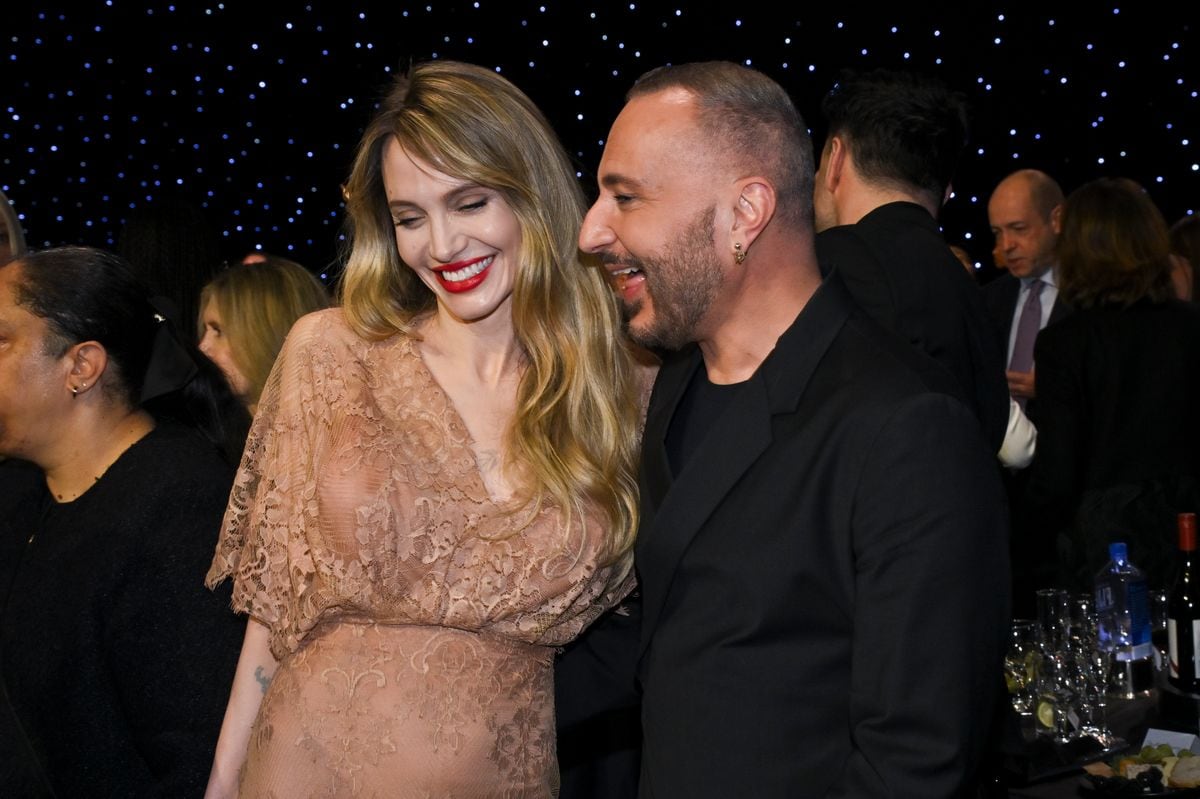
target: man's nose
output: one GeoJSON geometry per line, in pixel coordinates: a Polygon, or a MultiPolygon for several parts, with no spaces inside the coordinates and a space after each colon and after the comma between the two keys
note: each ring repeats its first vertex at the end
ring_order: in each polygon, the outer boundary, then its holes
{"type": "Polygon", "coordinates": [[[607,215],[601,205],[605,200],[601,198],[590,208],[583,220],[579,236],[579,248],[585,252],[595,253],[612,244],[615,239],[611,226],[608,224],[607,215]]]}

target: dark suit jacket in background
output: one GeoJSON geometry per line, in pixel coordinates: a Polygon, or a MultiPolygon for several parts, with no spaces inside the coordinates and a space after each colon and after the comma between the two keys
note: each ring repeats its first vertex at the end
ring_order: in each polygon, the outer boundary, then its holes
{"type": "MultiPolygon", "coordinates": [[[[1006,370],[1008,362],[1008,344],[1019,294],[1021,281],[1008,272],[1005,272],[983,286],[982,291],[984,303],[994,327],[1001,340],[1001,352],[1006,370]]],[[[1058,296],[1048,318],[1047,326],[1069,315],[1071,308],[1058,296]]]]}
{"type": "Polygon", "coordinates": [[[858,223],[830,228],[817,236],[817,253],[823,272],[835,268],[856,302],[871,318],[947,367],[957,379],[981,423],[992,452],[997,453],[1005,436],[1009,412],[1008,390],[1005,375],[1005,349],[992,328],[978,288],[949,249],[932,216],[923,208],[907,201],[886,204],[865,215],[858,223]]]}
{"type": "Polygon", "coordinates": [[[639,671],[643,692],[642,797],[651,798],[958,796],[974,778],[994,709],[1008,621],[1007,514],[993,453],[942,368],[858,312],[836,277],[828,278],[674,480],[664,444],[672,413],[702,359],[694,345],[664,365],[652,396],[645,431],[638,564],[643,610],[639,671]]]}
{"type": "Polygon", "coordinates": [[[1028,408],[1039,430],[1036,455],[1030,467],[1020,512],[1030,515],[1015,526],[1014,556],[1028,562],[1060,567],[1042,574],[1042,583],[1086,591],[1107,559],[1108,542],[1126,540],[1131,560],[1146,571],[1152,588],[1167,588],[1173,575],[1177,542],[1175,516],[1180,511],[1200,511],[1200,416],[1196,411],[1200,388],[1200,308],[1173,300],[1157,304],[1142,300],[1128,308],[1107,307],[1079,310],[1043,330],[1036,341],[1037,395],[1028,408]]]}
{"type": "MultiPolygon", "coordinates": [[[[1036,515],[1041,511],[1024,507],[1026,500],[1026,487],[1030,469],[1005,472],[1005,486],[1009,497],[1012,521],[1013,612],[1016,617],[1033,618],[1036,613],[1035,590],[1056,585],[1057,571],[1053,544],[1034,544],[1047,536],[1046,524],[1037,522],[1036,515]]],[[[1008,363],[1008,343],[1021,284],[1021,280],[1006,272],[981,287],[984,304],[1001,343],[1001,352],[1006,370],[1008,363]]],[[[1046,328],[1070,315],[1070,308],[1059,295],[1050,311],[1046,328]]],[[[1042,446],[1042,431],[1039,425],[1038,448],[1042,446]]],[[[1036,366],[1038,374],[1040,386],[1040,368],[1036,366]]]]}

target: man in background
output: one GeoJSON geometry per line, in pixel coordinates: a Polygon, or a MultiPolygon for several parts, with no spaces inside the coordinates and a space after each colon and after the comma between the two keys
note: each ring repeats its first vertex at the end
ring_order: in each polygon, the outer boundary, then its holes
{"type": "Polygon", "coordinates": [[[1026,401],[1035,396],[1033,349],[1037,333],[1048,324],[1066,315],[1070,309],[1057,300],[1056,265],[1056,247],[1064,198],[1061,188],[1048,174],[1034,169],[1022,169],[1004,178],[995,189],[988,203],[989,224],[996,239],[997,251],[1002,255],[1008,271],[983,287],[984,301],[1007,347],[1007,380],[1011,396],[1024,408],[1026,401]]]}
{"type": "Polygon", "coordinates": [[[939,230],[937,219],[968,139],[965,99],[934,79],[908,73],[878,70],[861,74],[845,73],[823,100],[822,109],[829,125],[815,184],[817,252],[823,270],[835,269],[858,304],[868,315],[944,365],[954,375],[980,421],[993,452],[999,452],[1008,427],[1010,406],[1005,380],[1003,352],[991,326],[977,285],[967,276],[939,230]]]}

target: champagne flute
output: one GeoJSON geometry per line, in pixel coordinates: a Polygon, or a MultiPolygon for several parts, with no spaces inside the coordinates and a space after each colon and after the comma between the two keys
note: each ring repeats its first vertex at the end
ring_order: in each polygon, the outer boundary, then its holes
{"type": "Polygon", "coordinates": [[[1009,646],[1005,656],[1005,675],[1006,683],[1014,709],[1023,717],[1032,713],[1036,689],[1037,664],[1039,656],[1037,630],[1035,622],[1025,619],[1016,619],[1011,624],[1009,646]]]}
{"type": "Polygon", "coordinates": [[[1070,616],[1070,601],[1068,591],[1058,588],[1045,588],[1036,591],[1036,602],[1040,632],[1043,649],[1050,652],[1057,652],[1065,649],[1070,616]]]}

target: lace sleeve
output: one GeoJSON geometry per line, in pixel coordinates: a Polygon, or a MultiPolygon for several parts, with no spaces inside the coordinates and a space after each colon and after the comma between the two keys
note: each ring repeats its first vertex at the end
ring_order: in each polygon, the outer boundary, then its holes
{"type": "Polygon", "coordinates": [[[232,607],[263,622],[272,631],[272,649],[277,657],[296,648],[303,633],[314,626],[320,609],[304,607],[316,592],[311,590],[316,574],[308,533],[318,525],[314,479],[323,429],[327,426],[330,407],[340,399],[338,372],[320,331],[322,313],[300,319],[289,335],[265,385],[225,513],[217,549],[205,582],[211,589],[227,577],[233,578],[232,607]]]}

